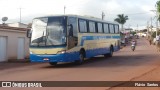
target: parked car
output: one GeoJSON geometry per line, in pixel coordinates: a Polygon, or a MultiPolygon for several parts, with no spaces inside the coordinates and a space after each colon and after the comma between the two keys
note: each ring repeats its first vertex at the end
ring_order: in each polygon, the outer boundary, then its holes
{"type": "Polygon", "coordinates": [[[148,35],[145,33],[144,33],[140,36],[145,37],[148,35]]]}

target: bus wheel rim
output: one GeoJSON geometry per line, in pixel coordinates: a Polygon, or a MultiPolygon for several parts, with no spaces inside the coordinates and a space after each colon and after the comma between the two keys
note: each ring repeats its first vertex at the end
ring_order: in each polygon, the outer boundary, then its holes
{"type": "Polygon", "coordinates": [[[83,61],[84,58],[83,54],[80,54],[80,61],[83,61]]]}

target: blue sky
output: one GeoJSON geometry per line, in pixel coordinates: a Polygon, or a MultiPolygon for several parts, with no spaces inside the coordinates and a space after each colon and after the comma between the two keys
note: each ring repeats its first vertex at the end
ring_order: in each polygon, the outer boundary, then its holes
{"type": "Polygon", "coordinates": [[[155,4],[157,0],[0,0],[0,13],[1,11],[0,18],[6,16],[9,18],[7,22],[7,23],[18,22],[19,22],[19,16],[20,18],[19,11],[20,6],[22,9],[22,21],[23,23],[27,23],[31,22],[34,17],[44,16],[46,15],[63,14],[64,12],[64,6],[66,6],[66,14],[70,14],[85,15],[92,16],[96,17],[101,18],[101,16],[102,10],[105,14],[105,20],[113,21],[116,18],[117,14],[122,14],[128,15],[129,19],[125,25],[125,27],[131,27],[136,28],[136,27],[138,23],[139,28],[145,28],[148,20],[149,22],[151,17],[155,18],[155,13],[150,11],[155,9],[155,4]]]}

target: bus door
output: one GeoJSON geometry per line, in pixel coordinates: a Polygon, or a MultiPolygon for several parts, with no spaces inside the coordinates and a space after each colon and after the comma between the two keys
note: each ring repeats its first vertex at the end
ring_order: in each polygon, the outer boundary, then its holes
{"type": "Polygon", "coordinates": [[[67,41],[68,49],[71,49],[75,47],[76,45],[77,47],[78,40],[77,27],[77,18],[73,17],[68,17],[68,28],[67,32],[68,30],[67,34],[69,34],[67,36],[69,37],[67,38],[68,40],[67,39],[68,43],[67,41]]]}

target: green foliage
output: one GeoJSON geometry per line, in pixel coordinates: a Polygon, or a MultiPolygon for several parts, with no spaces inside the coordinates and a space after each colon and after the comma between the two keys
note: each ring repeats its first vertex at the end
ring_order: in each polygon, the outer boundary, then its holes
{"type": "Polygon", "coordinates": [[[158,0],[156,3],[156,7],[158,12],[160,12],[160,0],[158,0]]]}
{"type": "Polygon", "coordinates": [[[153,38],[157,37],[156,36],[156,32],[153,32],[152,35],[153,38]]]}
{"type": "MultiPolygon", "coordinates": [[[[153,38],[156,38],[156,32],[153,32],[152,35],[153,38]]],[[[160,35],[160,31],[158,31],[157,34],[160,35]]]]}
{"type": "Polygon", "coordinates": [[[142,32],[147,32],[147,29],[143,29],[142,32]]]}
{"type": "MultiPolygon", "coordinates": [[[[156,8],[158,13],[160,13],[160,0],[158,0],[156,3],[156,8]]],[[[158,15],[158,19],[160,22],[160,15],[158,15]]]]}
{"type": "Polygon", "coordinates": [[[133,31],[129,34],[135,35],[136,33],[137,32],[133,31]]]}
{"type": "Polygon", "coordinates": [[[114,21],[118,22],[120,24],[125,24],[128,19],[129,19],[128,16],[124,16],[124,14],[119,14],[116,16],[118,16],[114,21]]]}

